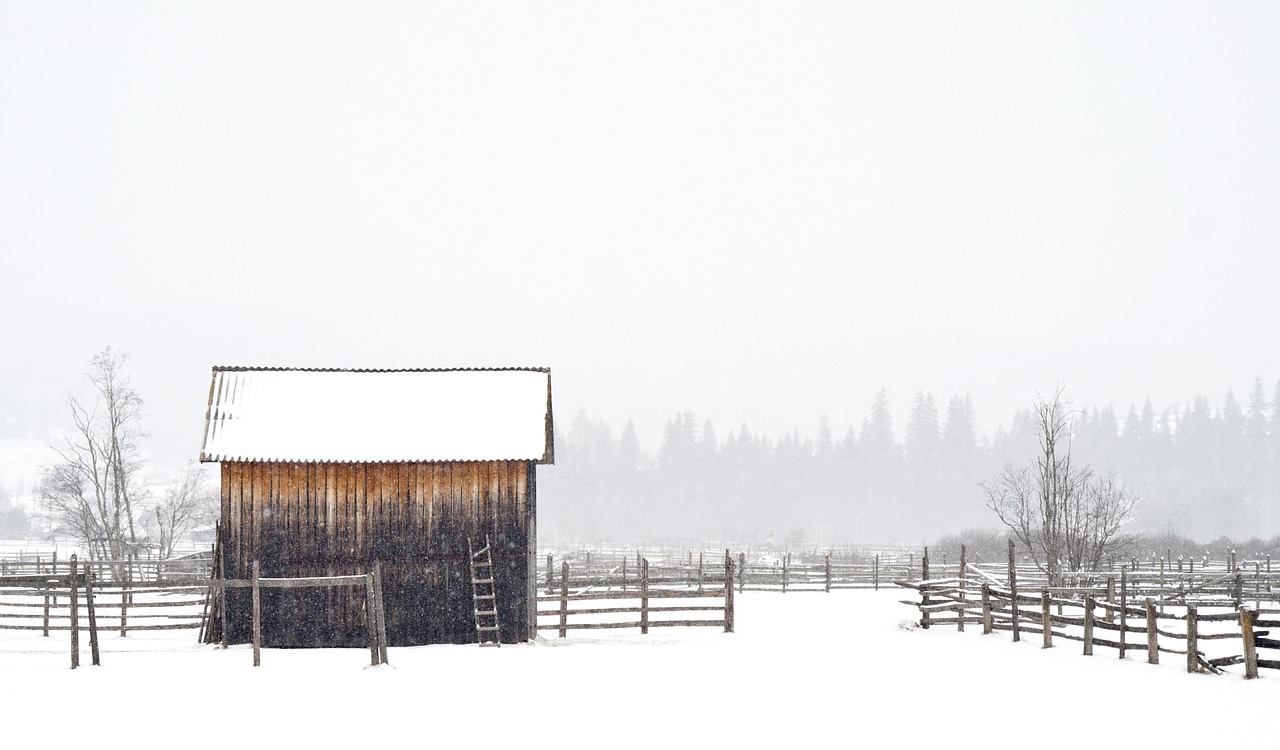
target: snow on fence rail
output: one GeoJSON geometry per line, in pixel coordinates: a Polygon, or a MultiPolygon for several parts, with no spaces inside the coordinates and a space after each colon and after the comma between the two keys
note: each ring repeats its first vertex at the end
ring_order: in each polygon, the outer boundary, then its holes
{"type": "Polygon", "coordinates": [[[557,631],[559,638],[566,638],[569,630],[617,629],[639,629],[642,634],[648,634],[650,628],[671,627],[722,627],[725,633],[734,631],[734,562],[726,552],[722,570],[717,575],[703,569],[696,588],[689,587],[687,578],[652,568],[647,559],[641,558],[638,573],[627,582],[623,576],[618,583],[612,578],[598,576],[589,571],[572,572],[568,562],[562,562],[558,582],[547,577],[547,594],[538,596],[537,630],[557,631]],[[556,604],[554,609],[541,609],[542,604],[556,604]],[[558,593],[552,593],[553,584],[558,584],[558,593]]]}
{"type": "Polygon", "coordinates": [[[1130,569],[1069,574],[1059,586],[1050,586],[1042,575],[1027,580],[1015,566],[1009,565],[1003,575],[961,561],[954,577],[931,577],[927,551],[917,580],[896,580],[896,584],[919,592],[920,600],[902,602],[919,608],[921,628],[952,624],[962,632],[967,624],[981,624],[983,634],[1009,631],[1016,642],[1025,633],[1041,636],[1042,648],[1054,647],[1056,639],[1081,643],[1083,655],[1093,655],[1095,647],[1112,648],[1124,659],[1130,651],[1145,652],[1148,663],[1158,664],[1162,653],[1183,656],[1188,672],[1220,672],[1227,666],[1244,665],[1245,678],[1256,678],[1259,668],[1280,669],[1280,640],[1269,638],[1270,631],[1261,628],[1280,628],[1280,587],[1272,586],[1280,581],[1259,571],[1251,576],[1246,570],[1185,572],[1178,576],[1130,574],[1130,569]]]}

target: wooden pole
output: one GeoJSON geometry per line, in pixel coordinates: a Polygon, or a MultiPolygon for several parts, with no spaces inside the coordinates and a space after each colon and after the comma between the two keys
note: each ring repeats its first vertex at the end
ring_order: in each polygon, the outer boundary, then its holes
{"type": "Polygon", "coordinates": [[[87,563],[83,573],[85,588],[85,594],[89,626],[89,633],[91,653],[91,661],[93,666],[100,666],[100,655],[96,617],[96,611],[92,585],[93,572],[87,563]]]}
{"type": "Polygon", "coordinates": [[[74,553],[71,558],[70,591],[70,632],[71,668],[76,669],[79,665],[79,634],[78,611],[78,589],[75,581],[77,569],[77,557],[74,553]]]}
{"type": "Polygon", "coordinates": [[[1240,612],[1240,620],[1244,647],[1245,667],[1245,679],[1253,679],[1258,677],[1258,663],[1253,624],[1256,612],[1244,607],[1240,612]]]}
{"type": "Polygon", "coordinates": [[[990,599],[990,588],[988,583],[984,582],[981,587],[982,607],[983,635],[987,635],[993,633],[993,626],[990,599]]]}
{"type": "Polygon", "coordinates": [[[931,602],[929,594],[929,555],[928,548],[925,546],[922,558],[922,577],[921,581],[922,613],[920,624],[922,629],[929,629],[930,625],[930,614],[927,608],[931,602]]]}
{"type": "Polygon", "coordinates": [[[1018,606],[1014,540],[1010,539],[1008,543],[1008,579],[1010,592],[1011,610],[1012,638],[1014,642],[1020,641],[1019,605],[1018,606]]]}
{"type": "Polygon", "coordinates": [[[783,554],[781,588],[783,593],[787,593],[787,586],[788,572],[790,557],[790,552],[783,554]]]}
{"type": "Polygon", "coordinates": [[[547,563],[546,586],[548,595],[554,593],[554,578],[553,555],[549,554],[547,556],[547,563]]]}
{"type": "Polygon", "coordinates": [[[1119,659],[1126,659],[1127,641],[1127,572],[1126,568],[1122,566],[1121,571],[1121,584],[1119,616],[1119,659]]]}
{"type": "Polygon", "coordinates": [[[1115,611],[1114,607],[1115,597],[1115,580],[1113,576],[1108,576],[1107,581],[1106,601],[1107,603],[1105,610],[1107,623],[1115,623],[1115,611]]]}
{"type": "Polygon", "coordinates": [[[1050,648],[1053,646],[1052,637],[1051,602],[1049,592],[1047,588],[1042,588],[1041,593],[1041,612],[1042,634],[1042,648],[1050,648]]]}
{"type": "Polygon", "coordinates": [[[875,592],[879,590],[879,570],[880,554],[878,553],[874,557],[873,572],[873,583],[875,592]]]}
{"type": "Polygon", "coordinates": [[[260,561],[255,559],[252,564],[252,625],[253,665],[256,667],[260,666],[261,634],[260,561]]]}
{"type": "Polygon", "coordinates": [[[569,569],[567,561],[562,562],[561,575],[561,588],[559,606],[559,624],[558,637],[563,638],[567,637],[568,600],[568,591],[569,569]]]}
{"type": "Polygon", "coordinates": [[[641,633],[647,635],[649,626],[649,564],[647,559],[643,559],[641,566],[641,633]]]}
{"type": "Polygon", "coordinates": [[[376,597],[374,590],[374,579],[372,573],[365,573],[365,621],[366,633],[369,640],[369,646],[371,657],[371,666],[377,666],[380,662],[380,653],[377,634],[376,597]]]}
{"type": "Polygon", "coordinates": [[[967,613],[967,590],[966,561],[966,546],[962,543],[960,554],[960,561],[958,575],[960,579],[960,587],[959,594],[960,606],[958,613],[957,628],[958,632],[963,632],[967,613]]]}
{"type": "Polygon", "coordinates": [[[376,619],[377,631],[377,639],[380,664],[388,664],[385,611],[381,580],[381,568],[379,560],[375,560],[373,574],[374,594],[377,615],[376,619]]]}
{"type": "Polygon", "coordinates": [[[1198,635],[1198,608],[1194,605],[1187,605],[1187,673],[1195,673],[1199,672],[1198,635]]]}
{"type": "Polygon", "coordinates": [[[1088,656],[1093,655],[1094,621],[1094,601],[1091,594],[1086,594],[1084,598],[1084,625],[1083,648],[1083,655],[1088,656]]]}
{"type": "Polygon", "coordinates": [[[729,633],[734,632],[734,590],[733,581],[734,565],[733,560],[728,550],[726,549],[724,558],[725,570],[725,587],[724,591],[725,601],[725,611],[724,632],[729,633]]]}
{"type": "Polygon", "coordinates": [[[745,556],[745,552],[739,552],[739,564],[738,569],[739,585],[738,590],[740,593],[744,591],[745,587],[746,563],[745,556]]]}
{"type": "Polygon", "coordinates": [[[831,589],[832,572],[831,563],[831,554],[829,551],[825,556],[825,592],[829,593],[831,589]]]}
{"type": "Polygon", "coordinates": [[[1145,608],[1147,631],[1147,640],[1148,664],[1159,664],[1159,658],[1156,608],[1153,600],[1149,596],[1145,603],[1145,608]]]}
{"type": "Polygon", "coordinates": [[[51,596],[46,584],[44,597],[43,618],[43,637],[49,637],[50,615],[50,610],[51,596]]]}

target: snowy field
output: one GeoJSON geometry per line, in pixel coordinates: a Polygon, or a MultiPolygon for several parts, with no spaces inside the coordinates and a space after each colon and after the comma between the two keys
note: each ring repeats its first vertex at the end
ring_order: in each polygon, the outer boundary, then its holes
{"type": "Polygon", "coordinates": [[[1271,712],[1280,700],[1280,673],[1246,682],[1240,674],[1188,675],[1177,657],[1151,667],[1140,652],[1121,662],[1109,649],[1084,658],[1075,642],[1044,651],[1031,638],[1015,645],[1006,634],[914,629],[915,609],[897,602],[913,593],[900,589],[819,594],[744,593],[737,598],[737,633],[707,628],[641,636],[638,632],[598,631],[497,649],[462,646],[391,648],[390,665],[370,668],[368,650],[265,650],[257,670],[249,647],[200,646],[188,632],[103,637],[103,667],[70,671],[66,633],[50,638],[5,633],[0,639],[0,706],[6,747],[34,746],[59,735],[76,701],[101,718],[115,715],[115,694],[135,709],[127,742],[106,731],[94,732],[106,747],[150,747],[150,736],[183,748],[280,743],[280,747],[347,747],[391,741],[415,745],[566,747],[797,747],[801,745],[997,747],[1011,743],[1053,748],[1092,745],[1145,747],[1176,740],[1180,746],[1232,743],[1273,748],[1280,737],[1271,712]]]}

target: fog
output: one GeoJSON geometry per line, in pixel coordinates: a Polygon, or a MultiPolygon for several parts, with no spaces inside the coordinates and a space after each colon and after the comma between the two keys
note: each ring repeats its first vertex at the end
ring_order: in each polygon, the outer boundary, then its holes
{"type": "MultiPolygon", "coordinates": [[[[687,410],[721,429],[813,440],[824,415],[837,439],[861,425],[882,387],[894,408],[896,442],[917,392],[972,397],[975,434],[992,441],[1037,394],[1063,383],[1079,408],[1152,404],[1156,414],[1176,414],[1203,396],[1215,414],[1263,378],[1269,405],[1280,366],[1276,287],[1280,230],[1280,9],[1271,3],[720,3],[382,4],[2,4],[0,15],[0,439],[49,442],[68,425],[60,394],[81,387],[89,358],[107,344],[130,353],[132,382],[146,401],[151,463],[174,470],[198,454],[211,365],[379,367],[550,366],[562,432],[580,410],[619,433],[630,418],[642,449],[656,457],[668,422],[687,410]]],[[[573,472],[563,461],[541,475],[573,472]]]]}

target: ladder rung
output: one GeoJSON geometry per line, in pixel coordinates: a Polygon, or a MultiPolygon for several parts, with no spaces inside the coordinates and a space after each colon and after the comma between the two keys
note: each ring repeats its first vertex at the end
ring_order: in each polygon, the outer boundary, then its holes
{"type": "Polygon", "coordinates": [[[500,627],[496,626],[481,626],[477,625],[477,631],[498,631],[500,627]]]}
{"type": "Polygon", "coordinates": [[[473,580],[473,584],[491,584],[496,583],[494,579],[490,578],[490,579],[473,580]]]}
{"type": "Polygon", "coordinates": [[[476,599],[487,599],[491,600],[496,598],[496,595],[492,594],[478,594],[473,597],[476,599]]]}

